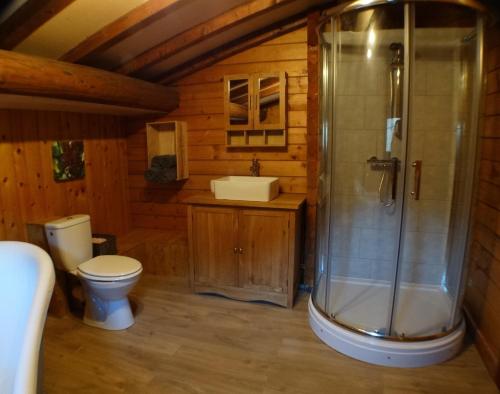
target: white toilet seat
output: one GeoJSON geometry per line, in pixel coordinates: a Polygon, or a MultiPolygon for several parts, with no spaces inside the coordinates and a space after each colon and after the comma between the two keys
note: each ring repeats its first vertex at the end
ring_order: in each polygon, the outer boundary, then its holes
{"type": "Polygon", "coordinates": [[[142,270],[142,266],[140,262],[130,257],[114,255],[102,255],[91,259],[81,264],[77,268],[78,276],[91,281],[108,282],[112,282],[125,280],[133,278],[141,274],[142,270]]]}
{"type": "Polygon", "coordinates": [[[125,280],[133,278],[140,275],[142,273],[142,269],[140,269],[140,270],[132,274],[121,276],[95,276],[83,273],[79,271],[78,270],[78,275],[80,278],[92,281],[101,282],[114,282],[125,281],[125,280]]]}

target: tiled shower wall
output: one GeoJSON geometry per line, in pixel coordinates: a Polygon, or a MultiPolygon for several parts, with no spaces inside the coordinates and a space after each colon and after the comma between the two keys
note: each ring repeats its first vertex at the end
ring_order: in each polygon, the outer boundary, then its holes
{"type": "Polygon", "coordinates": [[[360,48],[354,46],[341,53],[340,64],[337,71],[338,90],[337,101],[334,111],[334,123],[335,135],[333,139],[335,168],[333,176],[334,181],[333,254],[333,275],[347,276],[359,278],[389,279],[394,242],[395,221],[393,216],[384,213],[378,200],[378,185],[381,173],[371,171],[365,160],[373,156],[381,157],[384,144],[384,138],[389,96],[388,94],[390,51],[378,52],[368,61],[360,48]]]}
{"type": "MultiPolygon", "coordinates": [[[[421,195],[419,202],[408,198],[408,219],[406,229],[403,262],[404,279],[410,282],[429,284],[446,284],[447,265],[451,263],[448,249],[453,239],[449,233],[456,166],[457,142],[461,141],[467,145],[468,140],[464,134],[465,124],[468,119],[463,112],[461,106],[465,93],[462,77],[463,68],[460,61],[462,38],[471,31],[467,29],[449,29],[436,30],[432,29],[417,29],[415,33],[415,42],[416,54],[414,79],[410,101],[409,150],[409,164],[418,159],[422,161],[421,195]]],[[[409,171],[409,185],[413,186],[413,171],[409,171]]],[[[458,216],[460,211],[453,210],[458,216]]]]}
{"type": "MultiPolygon", "coordinates": [[[[377,33],[383,46],[368,60],[363,50],[354,46],[343,52],[337,72],[338,90],[335,124],[336,133],[334,139],[335,152],[334,239],[332,251],[334,258],[333,275],[376,280],[392,280],[393,254],[399,228],[393,208],[386,208],[379,202],[378,189],[383,172],[371,170],[366,160],[372,156],[383,157],[389,100],[389,72],[392,53],[388,48],[390,42],[402,41],[393,31],[377,33]]],[[[421,197],[419,201],[408,200],[402,271],[404,281],[434,285],[441,284],[446,272],[448,235],[454,174],[457,127],[461,122],[457,93],[462,82],[460,63],[455,60],[459,54],[450,49],[467,33],[459,29],[448,29],[440,38],[437,31],[427,29],[418,31],[416,37],[417,47],[414,82],[411,99],[408,166],[415,160],[422,160],[421,197]],[[447,51],[436,49],[449,46],[447,51]]],[[[401,148],[397,140],[393,147],[392,156],[402,157],[401,148]]],[[[413,170],[409,168],[408,187],[413,185],[413,170]]]]}

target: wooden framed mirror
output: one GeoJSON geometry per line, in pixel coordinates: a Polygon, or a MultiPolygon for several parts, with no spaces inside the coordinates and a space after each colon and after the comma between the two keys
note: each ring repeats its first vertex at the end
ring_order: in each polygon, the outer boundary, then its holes
{"type": "Polygon", "coordinates": [[[246,74],[235,75],[224,78],[224,94],[225,124],[227,130],[247,130],[253,128],[253,113],[252,109],[253,87],[250,75],[246,74]]]}
{"type": "Polygon", "coordinates": [[[285,78],[284,73],[269,73],[267,74],[258,74],[254,76],[255,90],[255,99],[256,103],[254,117],[254,127],[257,129],[272,130],[285,129],[285,118],[286,114],[285,109],[285,78]]]}

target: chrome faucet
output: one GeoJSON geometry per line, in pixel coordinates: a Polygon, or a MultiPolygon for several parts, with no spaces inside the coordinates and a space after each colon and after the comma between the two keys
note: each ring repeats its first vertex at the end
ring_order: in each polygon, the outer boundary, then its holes
{"type": "Polygon", "coordinates": [[[251,175],[256,177],[260,176],[260,164],[258,159],[257,158],[253,158],[255,159],[252,159],[252,164],[250,168],[249,168],[251,172],[251,175]]]}

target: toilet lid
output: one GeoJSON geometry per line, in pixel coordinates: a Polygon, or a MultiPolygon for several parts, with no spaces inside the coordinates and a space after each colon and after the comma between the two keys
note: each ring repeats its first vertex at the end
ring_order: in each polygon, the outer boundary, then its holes
{"type": "Polygon", "coordinates": [[[113,255],[102,255],[91,259],[79,265],[78,270],[83,273],[88,275],[102,277],[113,277],[129,275],[137,272],[141,270],[142,266],[140,262],[130,257],[113,255]]]}

